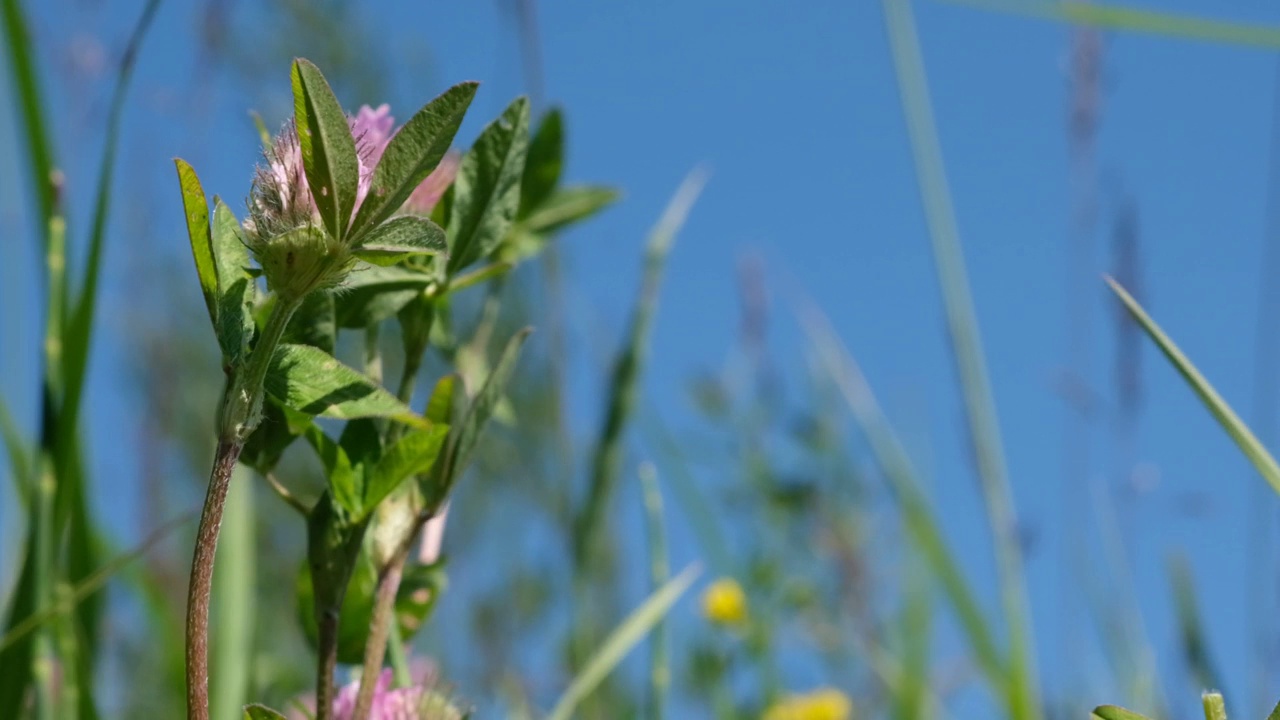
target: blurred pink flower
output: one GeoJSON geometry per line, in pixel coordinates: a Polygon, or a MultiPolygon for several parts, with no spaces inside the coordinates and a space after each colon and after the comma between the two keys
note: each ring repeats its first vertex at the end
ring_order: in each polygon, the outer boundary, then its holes
{"type": "Polygon", "coordinates": [[[412,192],[402,209],[405,213],[421,215],[429,215],[449,187],[454,182],[460,163],[460,154],[455,151],[451,151],[443,157],[439,164],[412,192]]]}
{"type": "MultiPolygon", "coordinates": [[[[437,675],[434,664],[420,659],[411,662],[414,685],[406,688],[392,688],[392,672],[388,669],[381,673],[376,684],[369,720],[455,720],[463,715],[448,699],[446,695],[433,689],[437,675]]],[[[359,690],[359,679],[341,687],[334,700],[333,720],[352,720],[359,690]]],[[[292,720],[301,720],[306,716],[296,712],[290,716],[292,720]]],[[[307,702],[308,711],[314,710],[314,702],[307,702]]]]}
{"type": "MultiPolygon", "coordinates": [[[[383,670],[378,679],[369,720],[419,720],[418,710],[422,700],[424,691],[420,686],[398,689],[391,689],[392,675],[391,670],[383,670]]],[[[345,686],[339,691],[334,703],[334,720],[349,720],[353,718],[359,687],[358,681],[345,686]]]]}

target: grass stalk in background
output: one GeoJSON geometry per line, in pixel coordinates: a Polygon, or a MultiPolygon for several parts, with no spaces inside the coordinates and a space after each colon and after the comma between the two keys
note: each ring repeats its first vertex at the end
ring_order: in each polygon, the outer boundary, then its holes
{"type": "Polygon", "coordinates": [[[642,283],[625,344],[613,366],[604,420],[592,459],[588,492],[581,510],[576,518],[573,537],[575,566],[581,571],[588,564],[597,532],[620,474],[623,457],[623,432],[633,410],[648,349],[650,330],[655,312],[666,259],[678,233],[707,179],[706,171],[696,168],[684,180],[651,233],[646,247],[642,283]]]}
{"type": "Polygon", "coordinates": [[[951,2],[1003,13],[1016,14],[1107,29],[1169,36],[1182,39],[1252,47],[1270,50],[1280,49],[1280,28],[1250,24],[1223,22],[1187,15],[1146,10],[1078,0],[1055,1],[1051,0],[945,0],[951,2]]]}
{"type": "Polygon", "coordinates": [[[1126,308],[1197,395],[1202,402],[1267,482],[1276,492],[1280,494],[1280,466],[1247,426],[1174,343],[1123,287],[1108,277],[1107,282],[1126,308]]]}
{"type": "Polygon", "coordinates": [[[910,458],[884,414],[860,369],[835,335],[825,317],[813,306],[800,308],[799,317],[821,364],[831,376],[846,403],[861,433],[865,438],[902,514],[905,531],[955,612],[979,670],[995,693],[1008,701],[1005,663],[996,645],[995,636],[943,534],[918,480],[910,458]]]}
{"type": "Polygon", "coordinates": [[[250,668],[252,664],[255,613],[256,557],[255,519],[253,491],[254,485],[245,468],[241,467],[233,473],[232,487],[228,491],[225,518],[221,534],[221,549],[224,558],[220,571],[214,577],[214,633],[210,700],[212,718],[235,718],[249,699],[250,668]]]}
{"type": "MultiPolygon", "coordinates": [[[[65,250],[65,223],[60,214],[60,181],[54,168],[35,57],[23,11],[17,0],[5,0],[2,7],[6,43],[28,154],[28,185],[33,189],[44,264],[42,282],[46,295],[46,316],[39,451],[17,455],[32,458],[33,471],[28,496],[35,495],[26,556],[6,625],[10,635],[32,618],[51,612],[56,604],[64,604],[70,587],[83,587],[100,567],[87,505],[78,437],[78,418],[91,344],[97,284],[105,241],[115,156],[127,94],[138,50],[159,5],[158,0],[147,3],[121,58],[109,111],[84,274],[74,303],[68,276],[70,262],[65,250]]],[[[53,630],[38,623],[33,640],[15,640],[0,651],[0,664],[7,668],[0,681],[0,716],[19,716],[32,677],[49,678],[55,665],[60,668],[67,705],[59,713],[79,717],[96,717],[92,687],[102,601],[90,595],[75,603],[75,618],[59,620],[59,643],[53,644],[53,630]]],[[[47,717],[54,709],[46,688],[37,691],[37,716],[47,717]]]]}
{"type": "Polygon", "coordinates": [[[1204,688],[1224,688],[1222,677],[1216,670],[1209,654],[1209,647],[1196,596],[1196,588],[1189,564],[1184,556],[1175,556],[1170,560],[1168,571],[1178,624],[1180,640],[1186,664],[1195,684],[1204,688]]]}
{"type": "Polygon", "coordinates": [[[625,448],[625,431],[636,407],[666,260],[677,236],[707,179],[706,171],[696,167],[682,182],[648,238],[640,288],[625,339],[613,363],[605,405],[605,413],[592,456],[586,495],[571,517],[570,533],[573,576],[571,593],[577,608],[576,623],[570,631],[570,667],[581,672],[603,626],[598,611],[588,597],[593,579],[599,586],[610,587],[615,583],[598,575],[607,568],[607,539],[601,529],[621,474],[625,448]]]}
{"type": "MultiPolygon", "coordinates": [[[[646,517],[646,535],[650,564],[651,592],[657,592],[670,578],[664,510],[661,490],[656,470],[651,463],[643,463],[638,470],[646,517]]],[[[650,648],[650,693],[647,717],[651,720],[663,720],[671,676],[668,634],[665,621],[661,621],[655,629],[650,648]]]]}
{"type": "Polygon", "coordinates": [[[1017,534],[1017,521],[1006,471],[1002,443],[953,208],[943,166],[922,57],[909,0],[883,0],[885,18],[924,208],[932,242],[934,262],[948,323],[953,355],[962,391],[974,453],[995,550],[1002,605],[1009,635],[1008,710],[1014,720],[1031,720],[1041,715],[1032,636],[1028,615],[1022,555],[1017,534]]]}
{"type": "Polygon", "coordinates": [[[701,572],[697,565],[691,565],[654,592],[617,627],[586,662],[548,716],[548,720],[570,720],[580,702],[587,697],[640,641],[662,620],[673,605],[693,583],[701,572]]]}

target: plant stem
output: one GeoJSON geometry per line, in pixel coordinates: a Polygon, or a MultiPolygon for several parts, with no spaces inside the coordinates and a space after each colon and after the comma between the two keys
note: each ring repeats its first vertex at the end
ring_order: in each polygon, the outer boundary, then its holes
{"type": "Polygon", "coordinates": [[[186,631],[186,663],[188,720],[208,720],[208,621],[211,586],[218,535],[224,506],[231,476],[243,446],[242,441],[219,441],[206,498],[197,532],[189,589],[186,631]]]}
{"type": "Polygon", "coordinates": [[[390,627],[395,620],[394,616],[395,602],[407,558],[410,541],[405,540],[379,577],[369,635],[366,645],[361,679],[352,720],[367,720],[371,711],[374,691],[384,660],[390,627]]]}
{"type": "Polygon", "coordinates": [[[282,337],[289,321],[301,302],[277,299],[242,372],[236,372],[230,383],[222,405],[218,423],[220,441],[232,440],[242,444],[256,427],[261,417],[264,381],[276,348],[282,337]]]}
{"type": "Polygon", "coordinates": [[[246,439],[260,421],[264,381],[272,356],[299,301],[286,302],[278,298],[242,372],[237,370],[230,380],[219,408],[218,426],[219,440],[197,534],[190,576],[186,629],[186,660],[188,720],[208,720],[208,621],[212,580],[217,542],[230,479],[246,439]]]}
{"type": "Polygon", "coordinates": [[[338,609],[325,609],[319,618],[318,643],[320,650],[317,666],[317,705],[316,720],[332,720],[335,691],[333,678],[337,662],[339,613],[338,609]]]}

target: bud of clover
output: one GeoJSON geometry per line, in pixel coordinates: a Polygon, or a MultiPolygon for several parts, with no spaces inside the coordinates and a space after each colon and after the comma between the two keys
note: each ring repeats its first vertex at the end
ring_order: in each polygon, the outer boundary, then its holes
{"type": "MultiPolygon", "coordinates": [[[[264,152],[264,160],[256,170],[249,202],[249,218],[245,224],[250,249],[261,266],[270,288],[286,300],[296,300],[315,290],[331,288],[339,284],[354,265],[356,250],[325,231],[306,175],[300,142],[294,121],[290,121],[264,152]]],[[[352,217],[356,216],[370,191],[375,169],[397,130],[387,104],[375,108],[363,105],[356,115],[347,119],[355,148],[358,174],[352,217]]],[[[414,188],[399,210],[400,215],[428,216],[456,176],[459,156],[450,152],[433,171],[414,188]]]]}

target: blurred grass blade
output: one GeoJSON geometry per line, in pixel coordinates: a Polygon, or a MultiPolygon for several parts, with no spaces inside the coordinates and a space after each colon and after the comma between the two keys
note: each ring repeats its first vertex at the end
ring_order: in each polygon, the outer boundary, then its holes
{"type": "Polygon", "coordinates": [[[927,716],[929,685],[929,654],[932,629],[933,608],[926,565],[918,562],[911,562],[907,568],[906,592],[899,625],[903,650],[903,667],[897,684],[893,689],[893,717],[899,720],[912,720],[927,716]]]}
{"type": "Polygon", "coordinates": [[[213,580],[213,606],[210,705],[212,718],[234,718],[248,699],[250,674],[253,658],[254,620],[256,613],[256,544],[254,518],[253,478],[245,466],[241,465],[234,470],[225,503],[224,516],[219,542],[219,552],[223,561],[217,566],[213,580]]]}
{"type": "Polygon", "coordinates": [[[699,486],[698,480],[689,469],[689,463],[682,449],[659,413],[652,408],[642,416],[641,430],[653,452],[659,453],[667,459],[663,468],[670,471],[668,487],[677,506],[681,508],[697,539],[699,546],[707,558],[712,574],[717,576],[729,574],[733,567],[733,557],[718,516],[699,486]]]}
{"type": "Polygon", "coordinates": [[[86,266],[72,314],[63,336],[64,358],[64,399],[58,427],[60,438],[74,433],[78,425],[78,415],[92,333],[103,250],[108,223],[114,167],[126,97],[141,44],[160,4],[159,0],[149,0],[134,28],[120,61],[116,86],[112,96],[107,121],[103,153],[97,185],[86,266]]]}
{"type": "MultiPolygon", "coordinates": [[[[22,718],[32,677],[32,660],[34,652],[34,643],[27,633],[39,624],[30,622],[37,614],[35,583],[36,559],[34,555],[35,540],[38,529],[36,522],[30,522],[28,527],[22,566],[15,586],[10,598],[10,604],[5,621],[6,641],[0,644],[0,698],[0,717],[22,718]],[[28,624],[32,626],[21,632],[17,632],[28,624]]],[[[33,509],[37,498],[32,497],[33,509]]]]}
{"type": "Polygon", "coordinates": [[[652,594],[611,633],[574,679],[549,715],[549,720],[569,720],[578,704],[592,692],[599,684],[666,614],[672,606],[694,581],[701,571],[696,565],[691,565],[652,594]]]}
{"type": "Polygon", "coordinates": [[[1112,278],[1106,277],[1107,282],[1131,314],[1191,387],[1202,402],[1273,489],[1280,493],[1280,467],[1264,446],[1226,402],[1214,389],[1190,361],[1129,293],[1112,278]]]}
{"type": "MultiPolygon", "coordinates": [[[[668,582],[670,575],[662,494],[656,470],[651,463],[643,463],[638,471],[644,502],[650,570],[651,591],[656,592],[668,582]]],[[[650,692],[647,717],[651,720],[661,720],[664,716],[671,675],[666,623],[664,619],[655,629],[650,651],[650,692]]]]}
{"type": "Polygon", "coordinates": [[[1195,584],[1185,557],[1175,556],[1170,560],[1169,574],[1179,631],[1179,637],[1187,667],[1196,685],[1203,688],[1222,688],[1222,676],[1218,674],[1210,657],[1208,643],[1197,601],[1195,584]]]}
{"type": "MultiPolygon", "coordinates": [[[[22,623],[9,629],[0,639],[0,657],[22,641],[31,632],[45,623],[72,610],[77,604],[103,587],[114,575],[145,554],[173,531],[197,517],[194,513],[189,513],[166,523],[154,531],[135,548],[118,556],[103,564],[89,577],[65,594],[60,605],[41,614],[28,616],[22,623]]],[[[0,673],[1,679],[8,673],[0,673]]]]}
{"type": "Polygon", "coordinates": [[[820,361],[831,375],[865,438],[902,512],[905,528],[955,612],[980,670],[997,695],[1005,692],[1006,672],[995,643],[995,636],[943,535],[917,479],[909,457],[887,420],[859,367],[840,342],[821,313],[811,305],[799,310],[800,320],[820,361]]]}
{"type": "Polygon", "coordinates": [[[7,403],[0,397],[0,433],[13,477],[17,496],[24,509],[29,509],[34,489],[34,481],[30,462],[21,433],[9,410],[7,403]]]}
{"type": "Polygon", "coordinates": [[[1150,720],[1146,716],[1130,711],[1121,707],[1110,705],[1096,707],[1091,714],[1101,720],[1150,720]]]}
{"type": "Polygon", "coordinates": [[[1075,0],[1062,2],[1039,0],[946,0],[951,2],[993,11],[1031,16],[1056,21],[1095,27],[1108,30],[1128,31],[1168,36],[1182,39],[1268,49],[1280,49],[1280,27],[1226,22],[1192,16],[1075,0]]]}
{"type": "Polygon", "coordinates": [[[647,245],[641,288],[633,311],[626,342],[613,363],[604,420],[591,462],[590,482],[584,504],[575,520],[573,539],[575,564],[580,570],[586,566],[597,529],[607,511],[609,500],[621,472],[625,427],[633,411],[648,350],[650,330],[655,313],[667,255],[707,179],[706,170],[697,168],[685,178],[650,235],[647,245]]]}
{"type": "Polygon", "coordinates": [[[1017,520],[1006,471],[1002,442],[961,246],[930,101],[922,55],[909,0],[883,0],[885,18],[901,99],[915,162],[920,191],[932,242],[934,263],[946,313],[953,355],[962,391],[971,442],[994,545],[1002,608],[1008,632],[1009,654],[1007,692],[1008,713],[1016,720],[1031,720],[1041,716],[1037,675],[1027,603],[1022,554],[1017,533],[1017,520]]]}
{"type": "Polygon", "coordinates": [[[1224,699],[1222,695],[1215,691],[1207,691],[1202,694],[1202,703],[1204,712],[1205,720],[1227,720],[1227,716],[1224,699]]]}
{"type": "Polygon", "coordinates": [[[12,71],[16,96],[14,104],[20,108],[25,137],[21,142],[28,154],[30,185],[35,188],[36,218],[41,234],[41,256],[47,255],[49,220],[54,216],[57,200],[54,186],[52,148],[45,131],[51,125],[46,121],[37,70],[34,66],[35,53],[30,41],[30,34],[23,10],[18,0],[3,0],[2,11],[4,30],[4,44],[8,49],[8,64],[12,71]]]}

